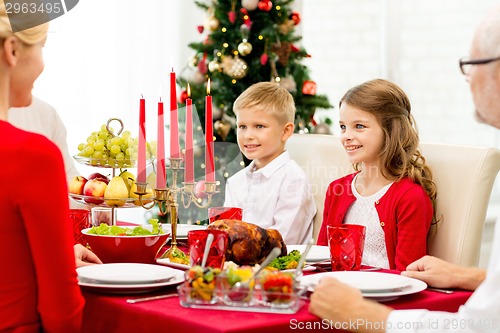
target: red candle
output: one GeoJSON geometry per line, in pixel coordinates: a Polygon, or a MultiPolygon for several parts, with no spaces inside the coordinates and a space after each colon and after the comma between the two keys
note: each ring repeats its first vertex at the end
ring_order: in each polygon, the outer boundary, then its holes
{"type": "Polygon", "coordinates": [[[185,138],[185,156],[184,165],[185,169],[184,180],[187,183],[194,183],[194,165],[193,142],[193,133],[192,110],[192,104],[190,86],[188,82],[187,89],[187,93],[188,97],[186,100],[186,114],[185,129],[186,133],[185,138]]]}
{"type": "Polygon", "coordinates": [[[145,118],[145,99],[141,97],[140,101],[139,124],[138,146],[137,169],[137,182],[146,183],[146,160],[145,141],[146,137],[145,118]]]}
{"type": "Polygon", "coordinates": [[[178,115],[176,93],[176,75],[172,67],[172,71],[170,74],[170,158],[180,158],[179,136],[178,129],[178,115]]]}
{"type": "Polygon", "coordinates": [[[206,146],[205,153],[205,182],[215,182],[215,176],[214,169],[215,171],[214,154],[213,129],[212,108],[212,98],[210,95],[210,79],[208,79],[207,88],[207,95],[205,101],[205,142],[206,146]]]}
{"type": "Polygon", "coordinates": [[[158,119],[157,142],[157,151],[156,157],[157,161],[156,168],[157,172],[156,183],[156,188],[161,189],[166,189],[166,180],[165,157],[165,152],[164,129],[164,110],[163,103],[160,98],[158,105],[158,119]]]}

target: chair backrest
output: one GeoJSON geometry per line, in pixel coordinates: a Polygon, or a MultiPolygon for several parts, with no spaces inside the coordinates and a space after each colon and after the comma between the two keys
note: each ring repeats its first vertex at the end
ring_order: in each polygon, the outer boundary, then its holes
{"type": "MultiPolygon", "coordinates": [[[[461,146],[444,144],[422,143],[421,148],[423,155],[433,172],[433,178],[438,190],[436,214],[441,220],[431,231],[428,238],[428,250],[430,254],[453,263],[469,266],[474,266],[478,264],[480,251],[481,238],[490,195],[497,174],[500,169],[500,151],[493,148],[461,146]]],[[[326,190],[331,181],[354,171],[338,138],[330,135],[306,134],[294,134],[287,143],[287,149],[292,157],[304,170],[308,176],[310,181],[317,207],[317,213],[314,220],[314,229],[313,234],[316,240],[322,222],[324,201],[326,190]]]]}
{"type": "Polygon", "coordinates": [[[323,210],[326,191],[329,184],[334,180],[354,171],[338,138],[331,135],[311,134],[293,134],[286,144],[286,148],[289,152],[291,157],[302,167],[309,179],[317,210],[313,225],[313,236],[316,241],[323,219],[323,210]]]}
{"type": "Polygon", "coordinates": [[[436,216],[440,221],[431,231],[428,237],[428,250],[430,254],[450,262],[466,266],[477,266],[479,261],[481,241],[489,200],[493,185],[500,168],[500,151],[493,148],[450,145],[444,144],[422,143],[421,148],[422,153],[433,172],[433,179],[437,187],[437,201],[436,216]]]}

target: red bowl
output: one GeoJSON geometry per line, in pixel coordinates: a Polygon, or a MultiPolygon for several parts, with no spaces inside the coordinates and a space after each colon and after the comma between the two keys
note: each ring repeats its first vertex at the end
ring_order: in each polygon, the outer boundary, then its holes
{"type": "Polygon", "coordinates": [[[166,242],[171,233],[165,233],[157,235],[123,236],[102,235],[88,234],[89,228],[82,230],[82,234],[93,252],[100,258],[103,263],[141,263],[154,264],[159,250],[166,242]]]}

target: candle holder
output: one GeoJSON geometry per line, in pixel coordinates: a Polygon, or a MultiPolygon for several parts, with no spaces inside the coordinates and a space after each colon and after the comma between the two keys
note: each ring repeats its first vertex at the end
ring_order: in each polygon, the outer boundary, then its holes
{"type": "Polygon", "coordinates": [[[197,196],[195,191],[196,183],[187,183],[183,182],[181,187],[178,186],[178,173],[184,169],[181,165],[182,158],[170,158],[170,168],[173,172],[172,181],[169,188],[159,189],[157,187],[154,191],[155,194],[153,198],[142,198],[146,193],[147,183],[137,183],[137,192],[134,192],[139,196],[139,201],[142,207],[149,210],[157,203],[159,208],[160,213],[164,214],[170,211],[171,231],[171,247],[160,258],[167,258],[176,251],[180,251],[177,246],[177,239],[176,234],[177,230],[178,206],[178,195],[181,194],[181,201],[184,208],[188,208],[193,203],[200,208],[206,208],[211,204],[213,195],[219,192],[216,190],[217,182],[206,182],[204,192],[207,197],[206,203],[202,204],[197,196]]]}

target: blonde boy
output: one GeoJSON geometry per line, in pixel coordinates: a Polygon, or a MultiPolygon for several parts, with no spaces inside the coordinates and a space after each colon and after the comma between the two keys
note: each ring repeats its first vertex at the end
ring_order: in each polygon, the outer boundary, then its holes
{"type": "Polygon", "coordinates": [[[295,107],[293,98],[288,91],[278,84],[269,82],[262,82],[253,85],[248,88],[235,100],[233,108],[237,118],[237,139],[240,150],[246,157],[252,161],[247,167],[229,178],[226,184],[226,194],[224,206],[239,207],[243,209],[243,220],[267,228],[277,229],[281,234],[286,244],[305,244],[312,236],[313,218],[316,212],[316,208],[309,183],[303,171],[295,161],[291,160],[289,154],[285,149],[285,144],[289,137],[293,134],[294,128],[295,107]]]}

